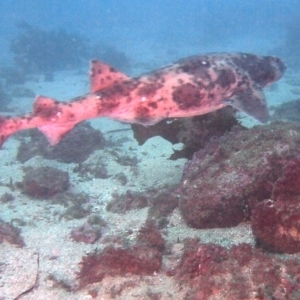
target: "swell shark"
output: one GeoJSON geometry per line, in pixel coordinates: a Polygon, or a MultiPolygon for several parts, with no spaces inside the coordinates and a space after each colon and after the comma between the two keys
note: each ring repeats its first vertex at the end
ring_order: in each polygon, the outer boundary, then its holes
{"type": "Polygon", "coordinates": [[[90,93],[74,98],[67,102],[61,102],[45,96],[37,96],[34,102],[32,113],[15,117],[0,116],[0,147],[7,138],[16,132],[32,128],[38,128],[47,138],[51,145],[55,145],[71,130],[80,122],[84,120],[101,117],[107,117],[124,122],[152,125],[166,118],[180,118],[206,114],[220,109],[229,105],[236,109],[249,115],[263,123],[267,122],[269,114],[262,88],[280,79],[286,68],[284,64],[278,57],[270,56],[260,56],[244,53],[214,53],[189,57],[181,60],[173,64],[137,77],[130,77],[102,62],[95,60],[91,61],[90,76],[90,93]]]}

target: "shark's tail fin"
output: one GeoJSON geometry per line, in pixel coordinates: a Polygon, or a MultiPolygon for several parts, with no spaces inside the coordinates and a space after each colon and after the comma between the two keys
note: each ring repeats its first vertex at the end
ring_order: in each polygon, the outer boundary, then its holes
{"type": "Polygon", "coordinates": [[[6,117],[0,116],[0,149],[4,143],[8,138],[11,135],[17,131],[18,130],[12,127],[11,130],[9,124],[11,121],[12,120],[8,117],[6,117]]]}
{"type": "Polygon", "coordinates": [[[28,129],[33,128],[38,128],[47,138],[50,144],[53,145],[57,144],[62,138],[65,135],[72,129],[73,129],[78,122],[74,120],[70,120],[70,116],[67,114],[62,114],[63,107],[68,107],[68,106],[53,99],[46,97],[42,96],[38,96],[34,104],[33,109],[33,113],[26,115],[22,116],[8,117],[0,116],[0,148],[7,139],[11,135],[19,131],[28,129]]]}

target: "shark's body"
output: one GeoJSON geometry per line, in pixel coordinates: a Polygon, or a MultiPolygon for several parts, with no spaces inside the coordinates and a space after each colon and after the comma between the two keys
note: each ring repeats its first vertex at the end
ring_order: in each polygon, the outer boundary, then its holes
{"type": "Polygon", "coordinates": [[[280,79],[286,68],[279,58],[267,56],[266,57],[240,53],[234,54],[221,53],[195,56],[184,59],[174,64],[135,78],[130,78],[111,67],[99,61],[92,61],[90,74],[91,90],[88,94],[72,99],[68,102],[61,102],[42,96],[37,97],[33,106],[33,113],[17,117],[0,117],[0,146],[12,134],[18,131],[36,127],[44,133],[53,146],[78,123],[84,120],[104,116],[125,122],[149,125],[154,124],[165,118],[179,118],[205,114],[222,108],[229,105],[250,115],[261,122],[266,122],[268,118],[268,109],[262,91],[263,87],[280,79]]]}

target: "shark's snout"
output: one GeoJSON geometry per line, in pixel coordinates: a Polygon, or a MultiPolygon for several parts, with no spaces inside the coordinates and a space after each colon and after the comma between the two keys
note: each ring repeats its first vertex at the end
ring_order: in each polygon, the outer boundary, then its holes
{"type": "Polygon", "coordinates": [[[275,56],[271,58],[272,60],[272,66],[274,67],[275,73],[275,81],[279,80],[283,75],[286,69],[286,66],[283,61],[279,58],[275,56]]]}

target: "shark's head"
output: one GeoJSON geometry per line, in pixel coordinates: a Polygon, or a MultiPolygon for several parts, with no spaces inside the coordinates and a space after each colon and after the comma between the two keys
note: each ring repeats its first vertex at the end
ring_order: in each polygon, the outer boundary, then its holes
{"type": "Polygon", "coordinates": [[[286,67],[284,63],[278,57],[272,56],[258,56],[251,54],[243,53],[233,58],[234,63],[240,68],[246,71],[249,75],[252,81],[262,88],[265,86],[270,84],[280,79],[284,73],[286,67]]]}
{"type": "Polygon", "coordinates": [[[249,72],[252,78],[259,86],[263,87],[267,85],[269,85],[275,82],[281,78],[286,68],[285,64],[283,63],[281,59],[275,56],[265,56],[259,57],[258,55],[257,59],[257,63],[252,67],[251,65],[248,72],[249,72]]]}

